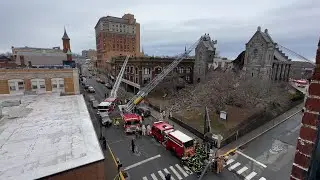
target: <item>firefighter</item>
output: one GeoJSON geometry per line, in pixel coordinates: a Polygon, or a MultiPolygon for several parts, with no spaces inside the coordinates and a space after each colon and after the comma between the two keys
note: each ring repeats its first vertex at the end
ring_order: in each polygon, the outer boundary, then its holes
{"type": "Polygon", "coordinates": [[[135,153],[135,143],[133,138],[131,141],[131,147],[132,153],[135,153]]]}
{"type": "Polygon", "coordinates": [[[147,135],[150,136],[151,132],[151,127],[148,123],[147,128],[147,135]]]}
{"type": "Polygon", "coordinates": [[[146,134],[146,127],[143,123],[142,128],[142,136],[145,136],[146,134]]]}

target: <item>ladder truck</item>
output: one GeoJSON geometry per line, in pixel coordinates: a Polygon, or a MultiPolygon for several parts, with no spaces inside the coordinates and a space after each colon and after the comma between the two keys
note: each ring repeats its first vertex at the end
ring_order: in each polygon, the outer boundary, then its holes
{"type": "Polygon", "coordinates": [[[131,112],[133,108],[141,102],[157,85],[174,69],[183,59],[189,55],[198,44],[203,37],[202,37],[198,40],[183,53],[181,54],[170,64],[148,84],[144,87],[132,98],[130,100],[125,106],[125,110],[128,112],[131,112]]]}
{"type": "Polygon", "coordinates": [[[121,83],[123,75],[125,71],[126,66],[130,56],[128,55],[125,60],[121,69],[118,75],[114,85],[110,93],[109,99],[110,98],[117,98],[117,93],[121,83]]]}

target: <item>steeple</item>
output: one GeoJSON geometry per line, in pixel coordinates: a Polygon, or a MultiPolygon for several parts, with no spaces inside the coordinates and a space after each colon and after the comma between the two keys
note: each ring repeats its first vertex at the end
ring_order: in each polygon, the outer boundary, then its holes
{"type": "Polygon", "coordinates": [[[66,29],[64,26],[64,34],[62,38],[62,40],[70,40],[70,39],[67,34],[66,29]]]}

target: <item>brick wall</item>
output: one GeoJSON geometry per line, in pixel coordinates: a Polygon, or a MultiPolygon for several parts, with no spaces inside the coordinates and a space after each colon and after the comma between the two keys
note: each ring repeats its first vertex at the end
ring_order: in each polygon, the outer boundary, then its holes
{"type": "Polygon", "coordinates": [[[319,41],[316,58],[316,66],[317,66],[311,79],[311,83],[309,87],[308,92],[305,103],[305,111],[302,120],[302,126],[300,129],[300,133],[298,138],[295,156],[291,174],[290,179],[295,180],[301,180],[307,178],[308,171],[311,164],[312,154],[316,146],[318,130],[318,118],[320,110],[320,39],[319,41]]]}
{"type": "Polygon", "coordinates": [[[66,93],[73,93],[74,91],[74,87],[73,78],[64,78],[64,82],[65,90],[66,93]]]}
{"type": "Polygon", "coordinates": [[[9,94],[9,91],[8,80],[0,80],[0,94],[9,94]]]}
{"type": "Polygon", "coordinates": [[[54,175],[48,177],[42,178],[40,179],[47,180],[70,180],[74,179],[85,180],[103,180],[105,179],[104,168],[104,161],[100,161],[98,162],[92,163],[88,165],[83,166],[78,168],[73,169],[54,175]]]}

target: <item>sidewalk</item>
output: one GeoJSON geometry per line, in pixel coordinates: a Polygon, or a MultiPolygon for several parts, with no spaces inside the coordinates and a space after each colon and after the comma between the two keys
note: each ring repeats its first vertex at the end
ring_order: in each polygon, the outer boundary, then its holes
{"type": "Polygon", "coordinates": [[[220,149],[219,149],[218,153],[221,155],[233,151],[242,146],[248,143],[261,135],[275,127],[288,119],[301,111],[304,105],[304,103],[302,103],[289,110],[283,114],[277,117],[263,125],[256,129],[239,138],[239,139],[229,144],[228,144],[220,149]]]}

